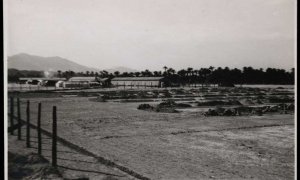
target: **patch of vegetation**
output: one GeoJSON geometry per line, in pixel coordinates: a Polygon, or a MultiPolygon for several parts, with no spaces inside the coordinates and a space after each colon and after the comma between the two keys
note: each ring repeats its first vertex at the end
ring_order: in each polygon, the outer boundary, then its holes
{"type": "Polygon", "coordinates": [[[255,107],[245,106],[241,106],[233,108],[227,108],[217,107],[213,109],[210,109],[203,114],[206,116],[231,116],[250,115],[256,115],[261,116],[266,113],[283,113],[285,114],[294,112],[294,104],[277,104],[279,105],[267,106],[255,107]]]}
{"type": "Polygon", "coordinates": [[[212,101],[200,102],[199,101],[198,106],[211,106],[226,105],[242,105],[239,101],[235,100],[231,100],[227,101],[212,101]]]}
{"type": "Polygon", "coordinates": [[[140,104],[137,108],[137,109],[142,110],[154,110],[154,106],[152,106],[149,104],[140,104]]]}
{"type": "Polygon", "coordinates": [[[270,103],[287,103],[294,102],[294,99],[289,97],[289,96],[274,97],[273,95],[273,97],[269,97],[268,100],[270,103]]]}
{"type": "Polygon", "coordinates": [[[140,104],[137,109],[141,110],[145,110],[157,112],[174,113],[179,112],[174,108],[181,107],[191,107],[190,105],[182,103],[177,104],[174,100],[168,99],[159,104],[155,106],[154,106],[147,104],[140,104]]]}
{"type": "Polygon", "coordinates": [[[178,103],[177,102],[176,107],[183,108],[187,108],[192,107],[192,105],[184,103],[178,103]]]}
{"type": "Polygon", "coordinates": [[[119,101],[123,103],[138,102],[154,102],[154,100],[150,99],[124,99],[122,100],[119,101]]]}
{"type": "Polygon", "coordinates": [[[217,94],[205,94],[207,95],[203,95],[203,97],[225,97],[227,95],[217,94]]]}
{"type": "Polygon", "coordinates": [[[165,100],[161,103],[157,106],[159,107],[175,107],[176,104],[174,100],[170,99],[166,99],[168,100],[165,100]]]}

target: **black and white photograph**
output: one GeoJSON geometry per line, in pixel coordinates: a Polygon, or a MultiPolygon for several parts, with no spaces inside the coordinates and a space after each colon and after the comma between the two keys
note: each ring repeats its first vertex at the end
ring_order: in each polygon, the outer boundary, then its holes
{"type": "Polygon", "coordinates": [[[4,28],[4,121],[5,179],[12,180],[188,180],[297,180],[297,111],[297,75],[297,0],[3,0],[4,28]]]}

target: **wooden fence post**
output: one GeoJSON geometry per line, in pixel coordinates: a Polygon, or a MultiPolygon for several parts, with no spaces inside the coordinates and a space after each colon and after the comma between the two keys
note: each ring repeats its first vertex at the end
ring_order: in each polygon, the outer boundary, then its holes
{"type": "Polygon", "coordinates": [[[27,115],[26,132],[26,145],[29,149],[30,145],[30,103],[28,99],[27,101],[27,107],[26,111],[27,115]]]}
{"type": "Polygon", "coordinates": [[[18,97],[17,102],[17,108],[18,122],[18,140],[21,140],[21,114],[20,110],[21,112],[20,107],[20,100],[18,97]]]}
{"type": "Polygon", "coordinates": [[[55,167],[57,166],[57,145],[56,147],[57,143],[57,123],[56,110],[56,106],[53,106],[53,125],[52,132],[53,130],[52,135],[52,166],[55,167]]]}
{"type": "Polygon", "coordinates": [[[14,98],[12,97],[10,97],[10,125],[12,129],[10,133],[11,133],[11,135],[15,134],[13,133],[14,119],[14,98]]]}
{"type": "Polygon", "coordinates": [[[38,106],[38,118],[37,125],[38,129],[37,127],[38,141],[38,154],[41,155],[42,153],[42,149],[41,134],[41,103],[39,103],[38,106]]]}

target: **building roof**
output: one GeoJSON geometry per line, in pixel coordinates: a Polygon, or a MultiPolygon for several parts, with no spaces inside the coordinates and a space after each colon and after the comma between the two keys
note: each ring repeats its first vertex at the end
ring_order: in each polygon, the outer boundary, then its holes
{"type": "Polygon", "coordinates": [[[108,78],[97,78],[97,80],[101,81],[99,82],[104,82],[110,79],[108,78]]]}
{"type": "Polygon", "coordinates": [[[55,82],[58,83],[62,83],[66,81],[57,81],[59,82],[55,82]]]}
{"type": "Polygon", "coordinates": [[[73,77],[68,80],[70,81],[96,81],[96,78],[94,77],[73,77]]]}
{"type": "Polygon", "coordinates": [[[62,83],[67,84],[89,84],[89,82],[87,81],[82,82],[84,81],[65,81],[62,83]]]}
{"type": "Polygon", "coordinates": [[[112,81],[158,81],[163,79],[165,77],[115,77],[117,78],[113,78],[112,81]]]}
{"type": "Polygon", "coordinates": [[[44,80],[44,81],[48,80],[49,82],[49,80],[58,81],[63,81],[67,79],[65,78],[42,78],[32,77],[29,77],[25,78],[19,78],[19,80],[44,80]]]}

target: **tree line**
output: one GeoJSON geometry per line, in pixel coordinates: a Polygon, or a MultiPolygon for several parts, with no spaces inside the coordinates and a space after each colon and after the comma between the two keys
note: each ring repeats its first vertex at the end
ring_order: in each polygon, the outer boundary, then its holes
{"type": "MultiPolygon", "coordinates": [[[[164,77],[168,79],[170,83],[177,84],[193,84],[197,83],[204,84],[294,84],[294,79],[295,73],[293,67],[289,72],[284,69],[271,68],[263,69],[262,68],[256,69],[252,67],[243,67],[242,69],[225,67],[225,68],[220,67],[216,68],[212,66],[205,68],[195,69],[190,67],[176,71],[175,69],[164,66],[161,71],[151,71],[147,69],[143,71],[135,72],[122,72],[117,71],[110,73],[104,70],[99,72],[89,71],[84,72],[64,71],[57,71],[52,74],[53,77],[67,78],[68,79],[72,77],[81,77],[79,76],[88,77],[112,78],[117,77],[164,77]]],[[[44,77],[45,75],[43,71],[32,71],[12,69],[8,69],[8,82],[17,82],[20,77],[44,77]]]]}

